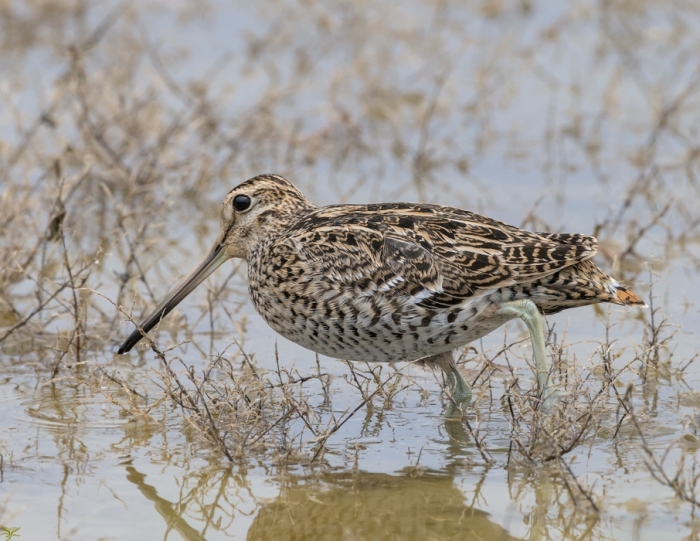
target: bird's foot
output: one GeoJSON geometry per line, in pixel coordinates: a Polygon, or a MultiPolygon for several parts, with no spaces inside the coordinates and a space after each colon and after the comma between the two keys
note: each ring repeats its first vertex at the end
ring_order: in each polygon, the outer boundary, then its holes
{"type": "Polygon", "coordinates": [[[472,396],[472,391],[470,386],[464,379],[458,369],[454,360],[452,352],[448,351],[443,353],[428,357],[421,360],[425,365],[441,369],[445,377],[445,390],[447,391],[450,402],[445,416],[449,418],[460,417],[466,411],[470,404],[472,396]]]}
{"type": "Polygon", "coordinates": [[[549,415],[554,414],[557,410],[561,402],[560,393],[554,388],[550,386],[546,388],[542,394],[541,401],[540,409],[544,414],[549,415]]]}
{"type": "Polygon", "coordinates": [[[452,361],[445,372],[449,394],[450,403],[446,413],[446,417],[451,418],[457,417],[461,418],[463,414],[470,406],[472,395],[472,391],[470,386],[464,379],[453,360],[450,353],[450,360],[452,361]]]}

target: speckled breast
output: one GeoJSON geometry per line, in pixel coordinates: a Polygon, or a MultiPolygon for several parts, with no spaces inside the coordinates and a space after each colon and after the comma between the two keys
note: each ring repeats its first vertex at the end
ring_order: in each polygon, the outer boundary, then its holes
{"type": "Polygon", "coordinates": [[[263,268],[251,262],[249,266],[249,289],[252,301],[257,311],[274,330],[286,338],[310,350],[332,357],[358,361],[375,362],[410,361],[452,350],[488,334],[511,318],[495,314],[497,303],[487,296],[480,296],[444,310],[422,308],[418,299],[393,295],[390,288],[383,292],[376,287],[343,287],[324,276],[300,271],[298,265],[286,265],[276,270],[263,268]]]}

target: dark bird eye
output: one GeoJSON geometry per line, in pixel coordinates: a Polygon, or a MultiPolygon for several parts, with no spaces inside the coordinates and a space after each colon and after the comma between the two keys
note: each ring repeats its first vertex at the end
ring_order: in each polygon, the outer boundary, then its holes
{"type": "Polygon", "coordinates": [[[245,195],[236,195],[233,200],[233,206],[235,210],[240,211],[244,211],[249,208],[251,204],[251,200],[249,196],[245,195]]]}

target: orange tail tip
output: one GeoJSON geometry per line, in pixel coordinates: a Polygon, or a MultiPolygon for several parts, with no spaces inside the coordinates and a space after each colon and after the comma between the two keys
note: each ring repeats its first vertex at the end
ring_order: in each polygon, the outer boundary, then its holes
{"type": "Polygon", "coordinates": [[[646,307],[647,305],[641,298],[631,291],[623,287],[618,287],[615,293],[617,301],[621,304],[626,305],[637,305],[641,306],[646,307]]]}

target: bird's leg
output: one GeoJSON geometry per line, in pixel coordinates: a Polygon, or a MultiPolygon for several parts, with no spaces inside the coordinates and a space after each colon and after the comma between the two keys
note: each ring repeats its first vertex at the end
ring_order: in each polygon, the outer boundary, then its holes
{"type": "Polygon", "coordinates": [[[537,376],[538,390],[544,410],[548,410],[558,402],[558,396],[552,384],[546,355],[543,318],[534,302],[527,298],[503,303],[499,307],[497,314],[519,317],[526,325],[530,334],[537,376]]]}
{"type": "Polygon", "coordinates": [[[471,402],[472,392],[470,385],[466,382],[457,368],[452,352],[448,351],[443,353],[420,359],[420,362],[431,367],[439,367],[443,372],[450,391],[453,402],[452,406],[449,411],[448,416],[451,416],[455,405],[465,410],[471,402]]]}

